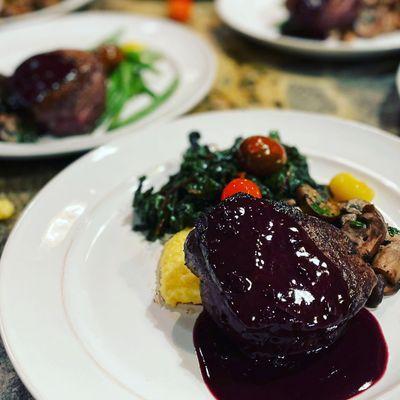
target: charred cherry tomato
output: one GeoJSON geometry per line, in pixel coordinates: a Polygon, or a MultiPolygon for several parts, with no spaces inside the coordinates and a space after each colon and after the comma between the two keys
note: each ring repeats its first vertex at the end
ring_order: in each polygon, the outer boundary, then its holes
{"type": "Polygon", "coordinates": [[[287,155],[284,147],[277,141],[265,136],[251,136],[243,141],[239,149],[239,153],[238,155],[240,163],[245,170],[258,176],[263,176],[270,175],[280,170],[287,161],[287,155]]]}
{"type": "Polygon", "coordinates": [[[103,45],[96,49],[95,54],[105,70],[107,74],[108,73],[112,72],[119,64],[124,59],[124,55],[120,48],[116,46],[111,44],[106,44],[108,45],[103,45]]]}
{"type": "Polygon", "coordinates": [[[225,199],[234,195],[238,193],[245,193],[257,198],[261,198],[262,196],[261,192],[257,184],[250,180],[242,178],[236,178],[226,185],[221,196],[221,200],[225,200],[225,199]]]}

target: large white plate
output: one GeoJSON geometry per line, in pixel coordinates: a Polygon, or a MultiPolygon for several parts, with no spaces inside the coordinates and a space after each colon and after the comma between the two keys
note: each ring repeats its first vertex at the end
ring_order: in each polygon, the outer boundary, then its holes
{"type": "Polygon", "coordinates": [[[296,52],[304,53],[321,57],[327,56],[332,57],[349,57],[375,55],[400,49],[400,31],[380,35],[374,38],[368,39],[357,39],[347,42],[332,39],[326,40],[314,40],[298,38],[282,35],[279,28],[280,24],[288,18],[288,13],[285,7],[285,0],[216,0],[216,5],[218,13],[223,20],[234,29],[248,36],[265,43],[296,52]]]}
{"type": "MultiPolygon", "coordinates": [[[[235,137],[279,129],[285,142],[298,145],[309,157],[313,175],[319,180],[326,181],[334,174],[344,170],[353,172],[373,186],[377,193],[376,202],[393,223],[400,225],[400,177],[396,167],[400,150],[400,141],[373,128],[322,116],[290,112],[266,111],[232,111],[187,117],[161,127],[145,130],[110,143],[83,157],[48,184],[26,210],[10,237],[0,262],[0,305],[1,333],[9,355],[23,381],[38,400],[95,400],[126,399],[164,400],[213,399],[201,378],[192,343],[193,316],[182,315],[162,308],[153,302],[156,283],[156,267],[161,248],[160,243],[147,243],[140,234],[131,231],[131,200],[138,176],[147,173],[154,184],[162,182],[177,165],[182,152],[187,146],[187,134],[193,129],[201,131],[204,141],[222,146],[230,145],[235,137]]],[[[360,396],[359,400],[374,399],[396,400],[400,395],[400,379],[398,373],[400,362],[400,294],[385,300],[376,312],[389,346],[390,358],[387,372],[378,384],[360,396]]]]}
{"type": "Polygon", "coordinates": [[[17,28],[23,27],[27,24],[35,23],[39,23],[44,21],[48,19],[54,18],[80,8],[93,1],[94,0],[63,0],[56,4],[42,9],[12,17],[0,17],[0,30],[12,28],[12,29],[17,28]]]}
{"type": "Polygon", "coordinates": [[[17,65],[28,57],[37,53],[62,48],[76,48],[85,49],[92,48],[106,38],[118,32],[122,32],[121,42],[137,42],[164,54],[165,60],[160,66],[160,75],[149,75],[149,84],[160,91],[171,83],[177,74],[179,78],[179,86],[170,98],[152,113],[137,122],[111,132],[89,134],[62,138],[53,138],[45,137],[35,144],[22,144],[0,143],[0,157],[26,157],[62,154],[94,148],[118,136],[130,133],[147,125],[173,119],[194,107],[208,92],[213,82],[216,69],[215,59],[212,50],[199,36],[181,25],[167,20],[134,15],[108,12],[88,12],[64,17],[44,24],[31,26],[21,29],[2,32],[0,43],[0,73],[11,74],[17,65]]]}

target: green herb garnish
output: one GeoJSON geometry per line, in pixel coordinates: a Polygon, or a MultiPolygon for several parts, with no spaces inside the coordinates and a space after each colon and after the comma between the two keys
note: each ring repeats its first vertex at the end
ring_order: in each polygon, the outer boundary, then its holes
{"type": "Polygon", "coordinates": [[[388,232],[391,237],[393,237],[400,234],[400,230],[394,227],[390,226],[388,228],[388,232]]]}
{"type": "Polygon", "coordinates": [[[357,220],[353,220],[355,221],[350,221],[350,225],[352,228],[359,229],[363,229],[367,227],[367,224],[364,222],[357,220]]]}
{"type": "Polygon", "coordinates": [[[269,137],[274,140],[280,143],[281,143],[281,139],[278,131],[272,131],[269,133],[269,137]]]}
{"type": "MultiPolygon", "coordinates": [[[[237,159],[237,152],[242,139],[238,138],[229,149],[214,152],[209,146],[200,144],[200,133],[192,132],[189,136],[190,145],[184,154],[178,173],[169,177],[168,181],[160,190],[156,191],[152,188],[145,190],[144,185],[146,177],[142,177],[135,193],[133,205],[135,213],[133,229],[140,231],[146,231],[148,240],[155,240],[162,237],[167,233],[174,233],[193,225],[196,219],[209,207],[217,204],[224,188],[231,180],[238,177],[243,171],[237,159]]],[[[245,177],[255,182],[259,187],[263,196],[274,199],[293,198],[296,190],[299,185],[307,183],[314,187],[318,186],[310,177],[307,163],[305,157],[294,147],[285,146],[288,158],[287,164],[278,172],[266,178],[259,178],[248,173],[245,177]]]]}
{"type": "Polygon", "coordinates": [[[319,202],[319,200],[310,204],[310,207],[319,215],[330,217],[336,216],[336,214],[329,208],[325,205],[322,199],[319,202]]]}

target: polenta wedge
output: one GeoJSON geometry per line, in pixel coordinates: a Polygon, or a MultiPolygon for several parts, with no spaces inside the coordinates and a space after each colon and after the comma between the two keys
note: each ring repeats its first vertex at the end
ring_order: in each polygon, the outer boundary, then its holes
{"type": "Polygon", "coordinates": [[[165,245],[160,260],[159,265],[160,281],[159,292],[165,304],[171,307],[175,307],[179,304],[201,304],[199,284],[199,279],[185,266],[184,259],[184,245],[186,238],[191,230],[191,228],[180,231],[168,240],[165,245]]]}

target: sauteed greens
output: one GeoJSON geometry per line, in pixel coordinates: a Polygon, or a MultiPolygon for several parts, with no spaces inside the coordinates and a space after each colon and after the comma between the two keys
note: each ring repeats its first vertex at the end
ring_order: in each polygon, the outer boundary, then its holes
{"type": "MultiPolygon", "coordinates": [[[[281,170],[267,177],[258,177],[244,172],[238,160],[237,154],[242,138],[237,138],[231,148],[223,150],[214,150],[208,146],[200,144],[200,133],[192,132],[189,136],[189,147],[183,156],[179,172],[171,176],[166,184],[157,191],[153,188],[145,189],[146,176],[141,177],[134,198],[133,205],[135,213],[134,230],[145,231],[148,239],[153,241],[162,237],[167,233],[175,233],[186,227],[193,226],[194,222],[205,209],[218,203],[224,188],[232,179],[243,176],[255,182],[259,187],[263,196],[273,199],[289,199],[295,197],[296,189],[302,184],[308,184],[322,190],[310,176],[306,158],[294,147],[284,145],[287,155],[287,161],[281,170]]],[[[270,138],[280,141],[279,134],[271,131],[270,138]]]]}

